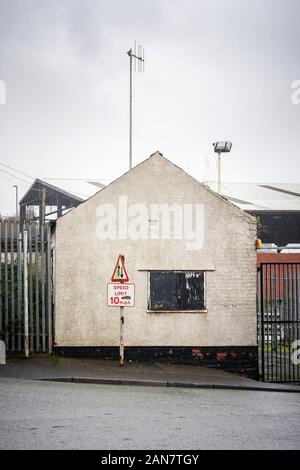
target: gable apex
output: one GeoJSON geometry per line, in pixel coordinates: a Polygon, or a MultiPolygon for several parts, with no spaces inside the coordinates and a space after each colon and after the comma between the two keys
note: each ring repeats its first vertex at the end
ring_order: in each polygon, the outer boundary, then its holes
{"type": "Polygon", "coordinates": [[[149,158],[158,157],[163,157],[163,154],[159,151],[158,150],[156,151],[155,152],[151,154],[149,158]]]}

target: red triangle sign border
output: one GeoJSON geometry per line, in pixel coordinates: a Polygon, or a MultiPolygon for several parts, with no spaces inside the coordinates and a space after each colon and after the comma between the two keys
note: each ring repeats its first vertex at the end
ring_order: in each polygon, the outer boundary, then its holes
{"type": "Polygon", "coordinates": [[[111,280],[113,282],[128,282],[129,280],[129,278],[124,264],[123,255],[119,254],[114,270],[112,275],[111,280]],[[120,264],[123,271],[124,275],[124,277],[123,278],[117,277],[119,278],[115,277],[118,269],[118,267],[120,264]]]}

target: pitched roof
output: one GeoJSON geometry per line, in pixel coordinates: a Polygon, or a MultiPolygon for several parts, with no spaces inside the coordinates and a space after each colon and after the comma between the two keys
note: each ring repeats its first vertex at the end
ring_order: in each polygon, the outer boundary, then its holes
{"type": "Polygon", "coordinates": [[[71,202],[77,204],[85,200],[60,188],[49,183],[39,179],[35,179],[35,180],[28,190],[19,201],[20,205],[28,204],[33,205],[39,205],[40,196],[41,192],[44,188],[47,189],[46,196],[46,205],[52,206],[56,205],[57,199],[58,194],[63,205],[69,206],[71,202]]]}

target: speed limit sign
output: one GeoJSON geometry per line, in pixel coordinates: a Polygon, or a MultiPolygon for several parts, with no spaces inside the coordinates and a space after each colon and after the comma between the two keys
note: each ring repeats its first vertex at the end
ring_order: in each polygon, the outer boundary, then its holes
{"type": "Polygon", "coordinates": [[[120,283],[107,283],[107,306],[122,307],[135,307],[135,284],[131,283],[122,284],[120,283]]]}

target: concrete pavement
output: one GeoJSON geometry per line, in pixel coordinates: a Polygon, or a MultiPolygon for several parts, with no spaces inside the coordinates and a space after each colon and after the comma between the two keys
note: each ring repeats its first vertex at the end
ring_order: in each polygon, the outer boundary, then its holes
{"type": "Polygon", "coordinates": [[[156,364],[125,363],[124,367],[120,367],[117,361],[106,360],[78,359],[40,356],[27,359],[19,358],[8,359],[7,364],[0,366],[0,378],[4,377],[67,382],[108,384],[131,385],[195,388],[243,390],[285,392],[300,393],[300,386],[294,385],[263,383],[218,369],[208,368],[197,366],[166,364],[154,363],[156,364]]]}

